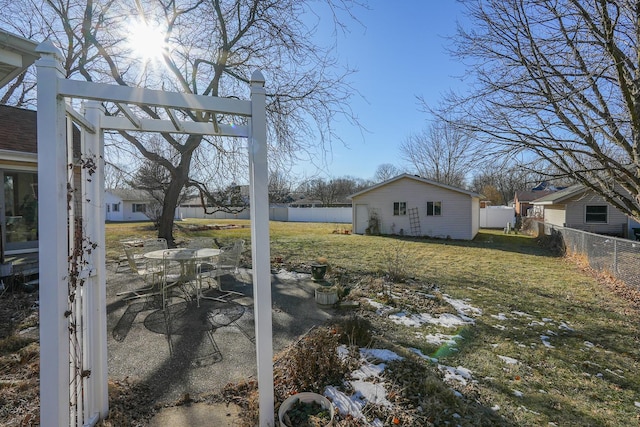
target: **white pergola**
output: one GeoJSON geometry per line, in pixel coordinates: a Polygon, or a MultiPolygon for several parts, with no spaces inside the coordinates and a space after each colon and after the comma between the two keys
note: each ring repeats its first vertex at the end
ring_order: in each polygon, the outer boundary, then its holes
{"type": "Polygon", "coordinates": [[[91,426],[108,415],[104,178],[104,130],[175,133],[243,137],[248,139],[250,188],[251,240],[260,420],[260,427],[274,426],[273,364],[268,200],[268,183],[264,78],[258,70],[252,74],[250,100],[227,99],[70,80],[63,77],[60,51],[46,40],[36,48],[41,58],[36,61],[38,93],[38,155],[39,219],[41,403],[41,426],[91,426]],[[197,122],[179,119],[175,109],[190,111],[206,111],[248,118],[248,125],[227,125],[215,122],[197,122]],[[163,120],[139,118],[131,106],[149,106],[163,109],[169,119],[163,120]],[[71,122],[81,129],[81,153],[74,153],[71,122]],[[112,103],[118,106],[121,116],[106,116],[101,103],[112,103]],[[77,112],[67,100],[83,100],[83,111],[77,112]]]}

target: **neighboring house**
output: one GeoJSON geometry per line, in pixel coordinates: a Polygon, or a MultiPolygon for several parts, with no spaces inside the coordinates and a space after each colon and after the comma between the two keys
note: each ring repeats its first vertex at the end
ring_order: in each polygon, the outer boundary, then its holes
{"type": "Polygon", "coordinates": [[[409,174],[404,174],[375,185],[351,195],[353,206],[353,232],[357,234],[377,233],[424,236],[465,240],[472,240],[479,231],[480,207],[481,195],[473,192],[450,186],[409,174]]]}
{"type": "MultiPolygon", "coordinates": [[[[0,105],[0,173],[4,189],[0,194],[0,224],[2,228],[2,244],[7,254],[35,251],[38,247],[37,188],[37,138],[36,133],[37,125],[36,112],[28,110],[0,105]]],[[[35,52],[37,43],[9,33],[0,29],[0,88],[4,87],[34,62],[38,56],[35,52]]]]}
{"type": "Polygon", "coordinates": [[[106,217],[106,221],[147,221],[149,218],[146,213],[149,206],[153,200],[147,192],[141,190],[131,189],[109,189],[105,191],[106,217]]]}
{"type": "Polygon", "coordinates": [[[565,188],[566,187],[557,187],[544,181],[527,191],[517,191],[514,196],[513,205],[516,215],[525,217],[530,216],[542,216],[542,211],[538,209],[531,203],[535,200],[547,195],[565,188]]]}
{"type": "Polygon", "coordinates": [[[542,208],[544,222],[554,225],[567,227],[600,234],[621,236],[628,237],[630,228],[636,223],[619,210],[606,201],[599,195],[582,185],[577,184],[550,194],[533,201],[534,206],[542,208]]]}
{"type": "Polygon", "coordinates": [[[2,226],[6,252],[14,253],[37,250],[38,244],[38,231],[37,198],[38,194],[37,157],[37,115],[35,111],[0,105],[0,174],[2,178],[4,191],[0,193],[0,222],[2,226]]]}

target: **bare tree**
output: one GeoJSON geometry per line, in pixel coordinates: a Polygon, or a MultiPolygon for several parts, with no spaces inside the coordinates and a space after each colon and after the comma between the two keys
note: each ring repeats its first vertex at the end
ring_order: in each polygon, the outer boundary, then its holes
{"type": "Polygon", "coordinates": [[[445,184],[460,187],[464,187],[467,174],[474,168],[476,156],[476,145],[471,133],[465,130],[445,122],[434,123],[420,132],[409,135],[400,146],[400,150],[404,159],[414,167],[418,174],[426,178],[445,184]]]}
{"type": "Polygon", "coordinates": [[[496,144],[510,154],[516,153],[542,159],[561,177],[569,177],[603,196],[608,202],[635,219],[640,220],[640,69],[640,21],[638,17],[638,2],[629,0],[597,0],[589,2],[578,0],[474,0],[465,2],[474,30],[459,28],[453,51],[457,57],[471,65],[469,76],[474,80],[473,91],[468,95],[449,95],[442,106],[431,111],[474,132],[485,144],[496,144]]]}
{"type": "Polygon", "coordinates": [[[541,173],[533,172],[526,167],[518,164],[492,163],[488,162],[483,168],[476,173],[472,179],[470,188],[488,198],[493,203],[499,205],[506,205],[509,201],[513,199],[516,191],[523,191],[531,188],[545,179],[545,175],[541,173]]]}
{"type": "MultiPolygon", "coordinates": [[[[322,25],[335,25],[336,31],[345,29],[343,19],[351,19],[359,0],[326,0],[322,3],[299,0],[178,0],[166,2],[160,0],[115,2],[108,0],[45,0],[42,5],[35,0],[8,3],[3,15],[21,13],[40,17],[34,21],[44,22],[41,39],[52,36],[63,51],[65,74],[70,77],[130,86],[138,86],[211,96],[247,98],[250,73],[259,68],[267,78],[268,103],[267,107],[269,144],[281,162],[311,147],[319,137],[328,150],[332,141],[339,140],[332,126],[334,116],[340,116],[353,123],[358,123],[347,103],[353,94],[349,79],[354,70],[340,68],[333,53],[334,44],[320,45],[316,36],[319,15],[314,15],[312,7],[329,7],[336,21],[322,25]],[[160,43],[141,52],[134,36],[141,28],[146,28],[149,37],[155,36],[160,43]]],[[[170,177],[163,199],[163,211],[158,234],[173,243],[173,214],[184,187],[193,187],[206,199],[213,191],[208,187],[221,188],[221,181],[230,181],[226,173],[235,164],[247,163],[242,141],[194,135],[180,137],[170,134],[161,134],[164,142],[160,151],[143,136],[124,132],[120,135],[142,157],[166,169],[170,177]],[[219,180],[212,185],[200,175],[199,165],[211,169],[203,175],[219,180]]],[[[186,110],[177,112],[179,118],[200,121],[224,122],[235,119],[209,112],[186,110]]],[[[153,118],[166,117],[164,111],[143,106],[137,113],[153,118]]],[[[108,114],[118,114],[117,110],[109,110],[108,114]]]]}
{"type": "Polygon", "coordinates": [[[335,204],[348,202],[347,197],[352,194],[370,185],[370,182],[360,179],[349,177],[344,177],[340,178],[334,178],[327,180],[321,178],[310,180],[303,185],[306,197],[319,200],[325,206],[330,206],[335,204]]]}
{"type": "Polygon", "coordinates": [[[269,175],[268,192],[269,190],[269,199],[270,203],[287,203],[292,201],[291,188],[291,181],[287,178],[285,174],[279,171],[272,171],[269,175]]]}
{"type": "Polygon", "coordinates": [[[390,163],[383,163],[378,166],[374,175],[374,181],[378,182],[382,182],[390,179],[402,173],[401,169],[390,163]]]}

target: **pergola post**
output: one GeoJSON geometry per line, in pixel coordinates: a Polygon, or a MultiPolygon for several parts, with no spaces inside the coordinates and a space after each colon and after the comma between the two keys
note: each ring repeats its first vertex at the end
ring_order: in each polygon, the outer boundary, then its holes
{"type": "Polygon", "coordinates": [[[250,206],[254,301],[258,383],[259,393],[259,411],[260,427],[274,426],[273,354],[272,331],[272,306],[270,260],[267,148],[266,129],[266,92],[264,88],[265,79],[258,70],[251,75],[251,114],[248,144],[250,185],[250,206]]]}
{"type": "Polygon", "coordinates": [[[87,333],[84,344],[84,352],[87,356],[86,365],[92,374],[86,378],[85,389],[90,389],[91,393],[85,393],[89,400],[85,406],[86,419],[97,418],[106,418],[108,414],[107,323],[106,304],[105,223],[104,182],[104,133],[101,127],[101,119],[104,115],[104,110],[98,101],[88,101],[85,106],[84,116],[94,128],[95,132],[83,131],[84,141],[82,152],[86,163],[82,171],[82,182],[87,194],[83,198],[83,218],[90,218],[86,228],[87,239],[95,247],[91,250],[87,284],[85,286],[87,301],[86,313],[87,333]]]}
{"type": "Polygon", "coordinates": [[[47,274],[40,274],[40,405],[40,420],[42,426],[68,426],[70,422],[70,405],[69,388],[70,374],[69,357],[70,345],[67,312],[69,308],[68,295],[68,261],[67,166],[65,112],[64,99],[58,95],[58,82],[63,77],[60,52],[50,41],[44,41],[35,50],[43,56],[36,61],[38,93],[37,137],[38,159],[38,196],[39,268],[47,274]]]}

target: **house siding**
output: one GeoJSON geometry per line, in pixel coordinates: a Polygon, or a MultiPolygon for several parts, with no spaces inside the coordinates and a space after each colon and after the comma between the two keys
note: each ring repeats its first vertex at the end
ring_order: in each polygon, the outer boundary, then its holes
{"type": "Polygon", "coordinates": [[[565,206],[561,205],[551,205],[544,207],[544,221],[550,224],[558,226],[564,226],[566,222],[565,215],[565,206]]]}
{"type": "Polygon", "coordinates": [[[601,234],[624,234],[628,223],[628,217],[619,210],[615,208],[603,199],[602,197],[591,192],[586,193],[567,200],[566,213],[566,226],[568,227],[601,234]],[[596,223],[588,223],[585,221],[586,205],[605,205],[608,207],[607,214],[607,223],[600,224],[596,223]]]}
{"type": "MultiPolygon", "coordinates": [[[[418,234],[423,236],[469,240],[474,238],[477,232],[479,221],[479,199],[474,198],[469,195],[408,178],[403,178],[352,198],[354,206],[361,205],[367,205],[369,212],[376,212],[380,222],[380,234],[402,234],[409,235],[418,234]],[[442,211],[440,216],[427,216],[427,201],[442,202],[442,211]],[[420,233],[413,233],[411,228],[409,210],[417,207],[420,226],[420,233]],[[393,202],[406,202],[407,215],[393,215],[393,202]]],[[[361,219],[354,213],[354,230],[358,231],[362,229],[361,219]]]]}

